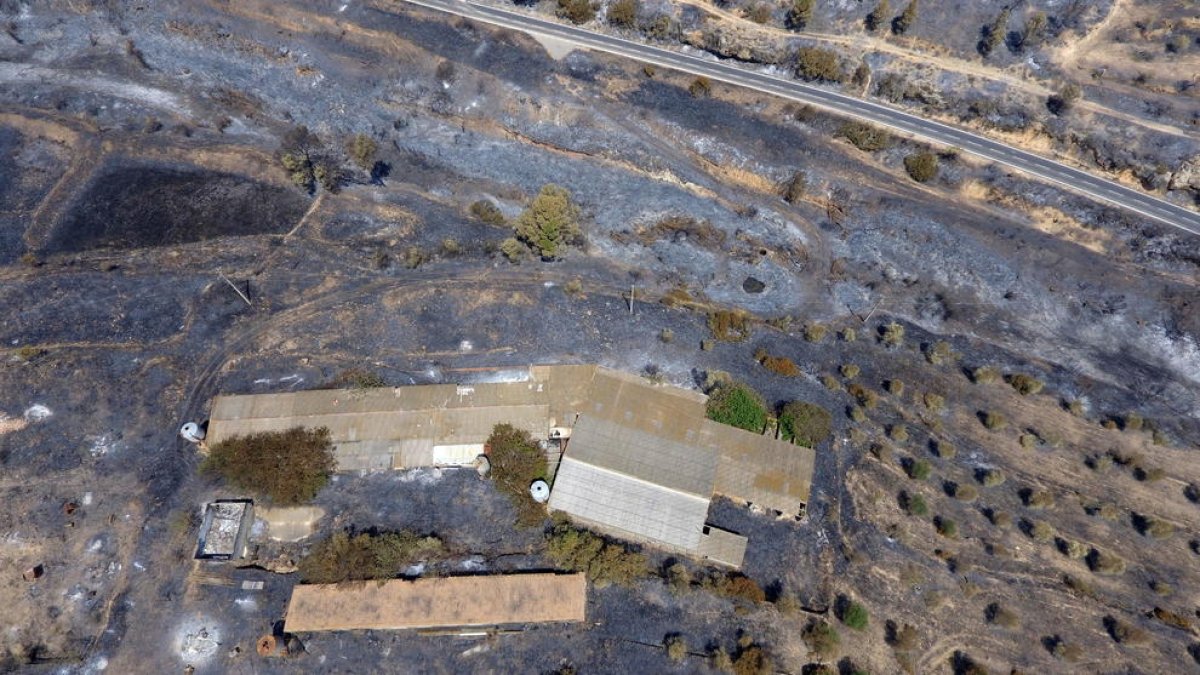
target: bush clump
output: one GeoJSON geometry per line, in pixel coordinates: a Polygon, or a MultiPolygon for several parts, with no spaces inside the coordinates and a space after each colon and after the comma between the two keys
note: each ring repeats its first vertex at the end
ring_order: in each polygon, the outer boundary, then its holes
{"type": "Polygon", "coordinates": [[[1086,561],[1090,569],[1096,574],[1108,576],[1114,576],[1122,574],[1126,570],[1125,562],[1116,555],[1104,552],[1097,548],[1093,547],[1087,556],[1086,561]]]}
{"type": "Polygon", "coordinates": [[[951,459],[955,457],[957,453],[956,446],[951,442],[943,440],[935,440],[932,448],[934,452],[939,458],[946,459],[951,459]]]}
{"type": "Polygon", "coordinates": [[[885,149],[891,146],[894,141],[893,137],[885,130],[863,122],[847,122],[838,129],[836,136],[844,138],[860,150],[871,152],[885,149]]]}
{"type": "Polygon", "coordinates": [[[1042,391],[1045,383],[1029,375],[1020,373],[1009,376],[1008,380],[1009,384],[1019,393],[1026,396],[1036,394],[1042,391]]]}
{"type": "Polygon", "coordinates": [[[310,502],[326,484],[336,465],[332,450],[331,434],[327,428],[309,429],[298,427],[284,431],[256,433],[244,436],[234,436],[212,446],[201,470],[215,473],[235,487],[259,494],[279,505],[293,505],[310,502]]]}
{"type": "Polygon", "coordinates": [[[904,167],[909,176],[915,181],[921,183],[926,183],[936,178],[939,169],[937,156],[930,152],[924,151],[907,155],[904,159],[904,167]]]}
{"type": "Polygon", "coordinates": [[[709,313],[707,318],[708,326],[714,338],[723,342],[741,342],[749,338],[751,331],[750,317],[745,313],[740,311],[718,310],[709,313]]]}
{"type": "Polygon", "coordinates": [[[840,637],[836,629],[823,619],[814,619],[802,629],[801,638],[815,657],[827,659],[836,654],[840,641],[840,637]]]}
{"type": "Polygon", "coordinates": [[[501,227],[507,225],[507,220],[497,206],[489,200],[482,199],[474,202],[470,205],[469,210],[470,214],[475,218],[486,224],[501,227]]]}
{"type": "Polygon", "coordinates": [[[814,343],[818,343],[822,341],[828,332],[828,328],[821,324],[810,324],[804,327],[804,337],[807,342],[814,343]]]}
{"type": "Polygon", "coordinates": [[[880,341],[886,346],[892,348],[900,346],[903,342],[905,334],[905,330],[904,326],[894,321],[885,325],[880,328],[880,341]]]}
{"type": "Polygon", "coordinates": [[[862,604],[855,601],[848,601],[842,609],[839,618],[846,626],[859,631],[864,630],[867,626],[869,622],[869,612],[862,604]]]}
{"type": "Polygon", "coordinates": [[[719,384],[714,388],[706,404],[706,413],[708,418],[714,421],[761,434],[766,425],[767,413],[765,403],[760,395],[746,384],[733,382],[719,384]]]}
{"type": "Polygon", "coordinates": [[[546,514],[545,508],[533,500],[529,492],[531,484],[536,480],[545,478],[547,467],[546,456],[536,441],[531,438],[528,432],[506,423],[496,425],[486,442],[487,452],[491,467],[489,477],[500,491],[508,496],[516,509],[518,525],[528,527],[540,524],[544,521],[546,514]]]}
{"type": "Polygon", "coordinates": [[[640,9],[640,2],[637,0],[616,0],[609,8],[607,12],[607,18],[609,23],[615,26],[623,28],[632,28],[636,26],[637,19],[640,9]]]}
{"type": "Polygon", "coordinates": [[[1007,419],[1002,413],[995,411],[988,411],[981,414],[981,419],[984,426],[990,430],[997,430],[1002,428],[1007,425],[1007,419]]]}
{"type": "Polygon", "coordinates": [[[1010,629],[1019,627],[1019,620],[1015,612],[995,602],[988,605],[985,609],[985,618],[988,623],[1010,629]]]}
{"type": "Polygon", "coordinates": [[[624,546],[617,543],[608,543],[595,534],[564,523],[556,526],[547,539],[547,555],[560,568],[575,571],[584,572],[598,589],[615,583],[627,586],[649,574],[648,562],[644,555],[630,551],[624,546]]]}
{"type": "Polygon", "coordinates": [[[915,460],[909,462],[906,468],[908,476],[915,480],[926,480],[930,475],[932,468],[930,464],[924,460],[915,460]]]}
{"type": "Polygon", "coordinates": [[[760,348],[755,354],[755,358],[764,368],[773,373],[787,377],[796,377],[800,375],[801,371],[794,361],[787,357],[772,356],[763,349],[760,348]]]}
{"type": "Polygon", "coordinates": [[[832,431],[832,418],[829,412],[821,406],[811,403],[800,401],[794,401],[786,404],[782,409],[778,418],[780,435],[784,439],[813,449],[820,443],[829,437],[832,431]]]}
{"type": "Polygon", "coordinates": [[[762,587],[752,579],[738,572],[720,576],[716,581],[715,590],[720,594],[728,597],[747,601],[753,604],[758,604],[766,601],[766,594],[762,587]]]}
{"type": "Polygon", "coordinates": [[[857,377],[861,371],[860,367],[855,364],[844,364],[839,368],[840,372],[844,378],[849,380],[857,377]]]}
{"type": "Polygon", "coordinates": [[[1006,481],[1006,475],[999,469],[981,469],[976,472],[976,478],[984,487],[996,487],[1002,484],[1006,481]]]}
{"type": "Polygon", "coordinates": [[[944,537],[952,539],[957,538],[958,534],[958,528],[956,522],[951,519],[941,516],[935,517],[935,526],[938,534],[944,537]]]}
{"type": "Polygon", "coordinates": [[[982,366],[974,369],[971,373],[971,378],[974,383],[981,384],[989,384],[1000,380],[1000,373],[997,368],[989,366],[982,366]]]}
{"type": "Polygon", "coordinates": [[[592,20],[595,17],[596,9],[591,0],[557,0],[557,15],[567,19],[576,24],[582,24],[592,20]]]}
{"type": "Polygon", "coordinates": [[[845,78],[845,73],[839,61],[837,53],[831,50],[815,47],[802,47],[797,51],[795,72],[798,78],[808,81],[842,82],[845,78]]]}
{"type": "Polygon", "coordinates": [[[1136,626],[1110,615],[1103,618],[1103,621],[1106,631],[1115,642],[1122,644],[1135,645],[1139,645],[1147,643],[1150,637],[1148,632],[1136,626]]]}
{"type": "Polygon", "coordinates": [[[677,634],[672,634],[665,637],[663,644],[665,652],[670,660],[675,663],[680,663],[686,658],[688,651],[688,647],[682,636],[677,634]]]}
{"type": "Polygon", "coordinates": [[[331,536],[315,544],[307,555],[298,562],[302,582],[324,584],[395,578],[408,566],[424,559],[441,554],[444,550],[443,542],[434,537],[422,537],[409,532],[381,533],[380,534],[336,532],[331,536]]]}
{"type": "Polygon", "coordinates": [[[901,492],[899,501],[902,508],[910,515],[920,517],[926,517],[929,513],[929,509],[925,499],[921,494],[915,493],[901,492]]]}

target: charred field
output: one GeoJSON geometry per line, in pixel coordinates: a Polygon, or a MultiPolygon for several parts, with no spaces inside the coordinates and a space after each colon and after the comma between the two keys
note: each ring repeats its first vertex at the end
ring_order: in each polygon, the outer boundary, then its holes
{"type": "MultiPolygon", "coordinates": [[[[534,672],[716,672],[710,652],[761,644],[776,671],[961,672],[974,663],[994,672],[1183,672],[1200,660],[1199,473],[1193,455],[1200,440],[1200,241],[968,157],[938,150],[938,176],[919,184],[906,174],[905,159],[922,148],[904,138],[867,152],[838,137],[845,121],[721,84],[696,88],[692,77],[579,50],[555,60],[533,39],[393,2],[134,3],[114,2],[0,3],[0,191],[0,500],[0,555],[9,629],[0,638],[0,667],[43,672],[289,672],[493,672],[517,667],[534,672]],[[340,475],[315,499],[323,514],[308,541],[263,541],[254,567],[205,566],[193,559],[198,512],[206,500],[241,496],[197,469],[201,458],[176,432],[183,421],[204,420],[213,395],[327,387],[348,370],[369,370],[390,385],[466,381],[534,363],[598,363],[695,389],[717,370],[753,385],[770,404],[805,399],[832,412],[834,433],[819,449],[807,519],[782,521],[728,501],[714,502],[709,521],[750,537],[743,573],[767,592],[762,603],[714,593],[698,563],[681,589],[659,577],[591,591],[586,625],[537,629],[472,643],[454,637],[364,632],[311,636],[301,662],[259,658],[253,643],[281,619],[296,575],[269,571],[336,529],[404,528],[445,538],[450,551],[437,573],[546,569],[543,533],[513,526],[511,504],[469,471],[340,475]],[[563,185],[580,208],[583,237],[555,262],[503,254],[511,223],[545,184],[563,185]],[[280,156],[301,124],[339,164],[334,189],[296,183],[280,156]],[[744,342],[714,341],[709,314],[743,310],[752,328],[744,342]],[[377,143],[376,165],[356,166],[345,147],[359,133],[377,143]],[[842,635],[832,650],[813,648],[804,627],[825,620],[842,635]],[[859,630],[841,622],[845,601],[862,603],[871,619],[859,630]],[[762,367],[757,350],[795,363],[787,376],[762,367]],[[689,646],[680,662],[667,657],[662,640],[678,633],[689,646]],[[780,189],[800,171],[807,189],[786,201],[780,189]],[[471,206],[488,201],[506,221],[484,222],[471,206]],[[19,572],[40,563],[45,574],[30,583],[19,572]]],[[[656,570],[674,561],[646,549],[656,570]]]]}

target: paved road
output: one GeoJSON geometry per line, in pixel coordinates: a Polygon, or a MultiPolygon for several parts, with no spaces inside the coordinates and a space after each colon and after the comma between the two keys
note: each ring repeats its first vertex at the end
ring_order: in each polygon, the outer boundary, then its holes
{"type": "Polygon", "coordinates": [[[576,27],[545,20],[523,13],[457,0],[406,0],[413,4],[524,32],[556,38],[576,45],[678,70],[819,107],[843,115],[882,126],[935,143],[949,146],[1036,177],[1195,235],[1200,235],[1200,213],[1178,206],[1090,173],[955,127],[922,118],[897,109],[796,80],[783,78],[728,64],[712,58],[703,58],[593,32],[576,27]]]}

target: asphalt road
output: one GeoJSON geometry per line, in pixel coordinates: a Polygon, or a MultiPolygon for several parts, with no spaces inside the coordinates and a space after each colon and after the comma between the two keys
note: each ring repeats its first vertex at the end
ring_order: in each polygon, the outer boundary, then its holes
{"type": "Polygon", "coordinates": [[[977,156],[1192,234],[1200,236],[1200,213],[1170,203],[1096,175],[961,129],[917,116],[891,107],[792,79],[787,79],[728,64],[713,58],[702,58],[545,20],[524,13],[456,0],[405,0],[410,3],[515,30],[556,38],[579,46],[693,74],[811,105],[845,116],[889,128],[895,131],[977,156]]]}

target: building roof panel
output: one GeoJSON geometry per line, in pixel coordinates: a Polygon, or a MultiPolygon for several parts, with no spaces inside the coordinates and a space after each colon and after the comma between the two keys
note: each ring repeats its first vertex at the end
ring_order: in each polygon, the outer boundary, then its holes
{"type": "MultiPolygon", "coordinates": [[[[566,451],[567,457],[671,489],[706,497],[712,496],[717,464],[717,451],[712,448],[689,445],[591,415],[582,415],[573,429],[566,451]]],[[[632,416],[636,416],[636,411],[628,411],[632,416]]]]}
{"type": "Polygon", "coordinates": [[[286,630],[294,633],[332,630],[390,630],[497,626],[549,622],[579,622],[586,618],[586,577],[582,574],[515,574],[505,575],[429,578],[346,584],[298,585],[293,589],[285,621],[286,630]]]}

